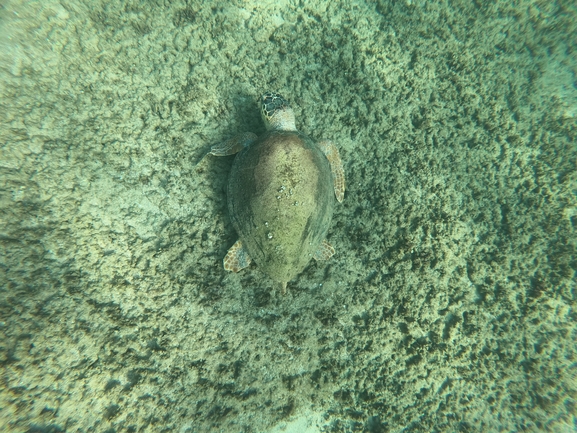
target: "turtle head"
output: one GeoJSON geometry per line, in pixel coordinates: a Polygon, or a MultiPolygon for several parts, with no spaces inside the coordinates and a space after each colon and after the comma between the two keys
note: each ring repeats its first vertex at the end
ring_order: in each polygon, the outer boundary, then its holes
{"type": "Polygon", "coordinates": [[[278,93],[268,92],[263,94],[261,100],[261,114],[267,130],[273,130],[296,131],[294,112],[290,106],[289,102],[278,93]]]}

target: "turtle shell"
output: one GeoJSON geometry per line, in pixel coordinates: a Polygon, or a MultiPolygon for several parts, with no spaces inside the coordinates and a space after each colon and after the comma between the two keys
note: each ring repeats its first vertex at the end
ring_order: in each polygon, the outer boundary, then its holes
{"type": "Polygon", "coordinates": [[[328,160],[313,140],[296,131],[273,131],[268,132],[237,154],[230,174],[228,188],[228,207],[231,220],[245,249],[262,271],[278,282],[285,283],[291,280],[304,269],[326,236],[332,217],[335,199],[331,170],[328,160]]]}

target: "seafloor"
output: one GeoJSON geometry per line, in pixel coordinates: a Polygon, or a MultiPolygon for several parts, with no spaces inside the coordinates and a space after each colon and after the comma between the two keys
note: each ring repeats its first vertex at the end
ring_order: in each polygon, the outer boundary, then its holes
{"type": "Polygon", "coordinates": [[[0,427],[2,432],[420,432],[571,432],[577,429],[577,234],[577,11],[574,1],[338,1],[153,1],[7,0],[0,7],[0,427]],[[263,132],[257,100],[261,91],[280,90],[294,104],[299,128],[315,138],[332,138],[342,151],[348,187],[344,203],[337,208],[328,237],[338,252],[328,263],[312,263],[282,297],[256,266],[234,275],[222,270],[222,257],[236,239],[226,208],[226,181],[233,158],[202,158],[210,146],[240,131],[263,132]]]}

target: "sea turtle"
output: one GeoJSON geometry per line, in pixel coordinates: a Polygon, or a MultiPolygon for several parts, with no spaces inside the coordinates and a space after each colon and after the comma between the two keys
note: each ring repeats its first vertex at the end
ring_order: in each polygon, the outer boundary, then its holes
{"type": "Polygon", "coordinates": [[[235,159],[230,173],[227,193],[229,215],[240,239],[228,250],[223,262],[226,270],[237,272],[246,267],[254,260],[260,269],[273,280],[281,284],[282,292],[286,291],[286,284],[304,269],[312,257],[318,260],[327,260],[335,253],[334,249],[325,239],[332,217],[335,197],[341,203],[343,199],[345,188],[343,167],[338,150],[331,141],[324,140],[317,143],[296,129],[294,113],[288,101],[279,94],[268,92],[262,95],[261,114],[267,130],[260,138],[252,133],[243,133],[221,144],[212,147],[209,154],[219,156],[229,155],[239,152],[235,159]]]}

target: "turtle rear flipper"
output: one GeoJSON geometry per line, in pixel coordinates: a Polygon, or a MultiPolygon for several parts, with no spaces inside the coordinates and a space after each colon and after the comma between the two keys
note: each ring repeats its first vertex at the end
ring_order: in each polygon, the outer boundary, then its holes
{"type": "Polygon", "coordinates": [[[335,254],[335,250],[333,246],[325,239],[319,246],[313,256],[316,261],[325,261],[329,259],[335,254]]]}
{"type": "Polygon", "coordinates": [[[224,259],[223,258],[224,269],[228,271],[237,272],[249,266],[252,260],[246,251],[243,247],[241,241],[237,240],[235,244],[229,249],[224,259]]]}

